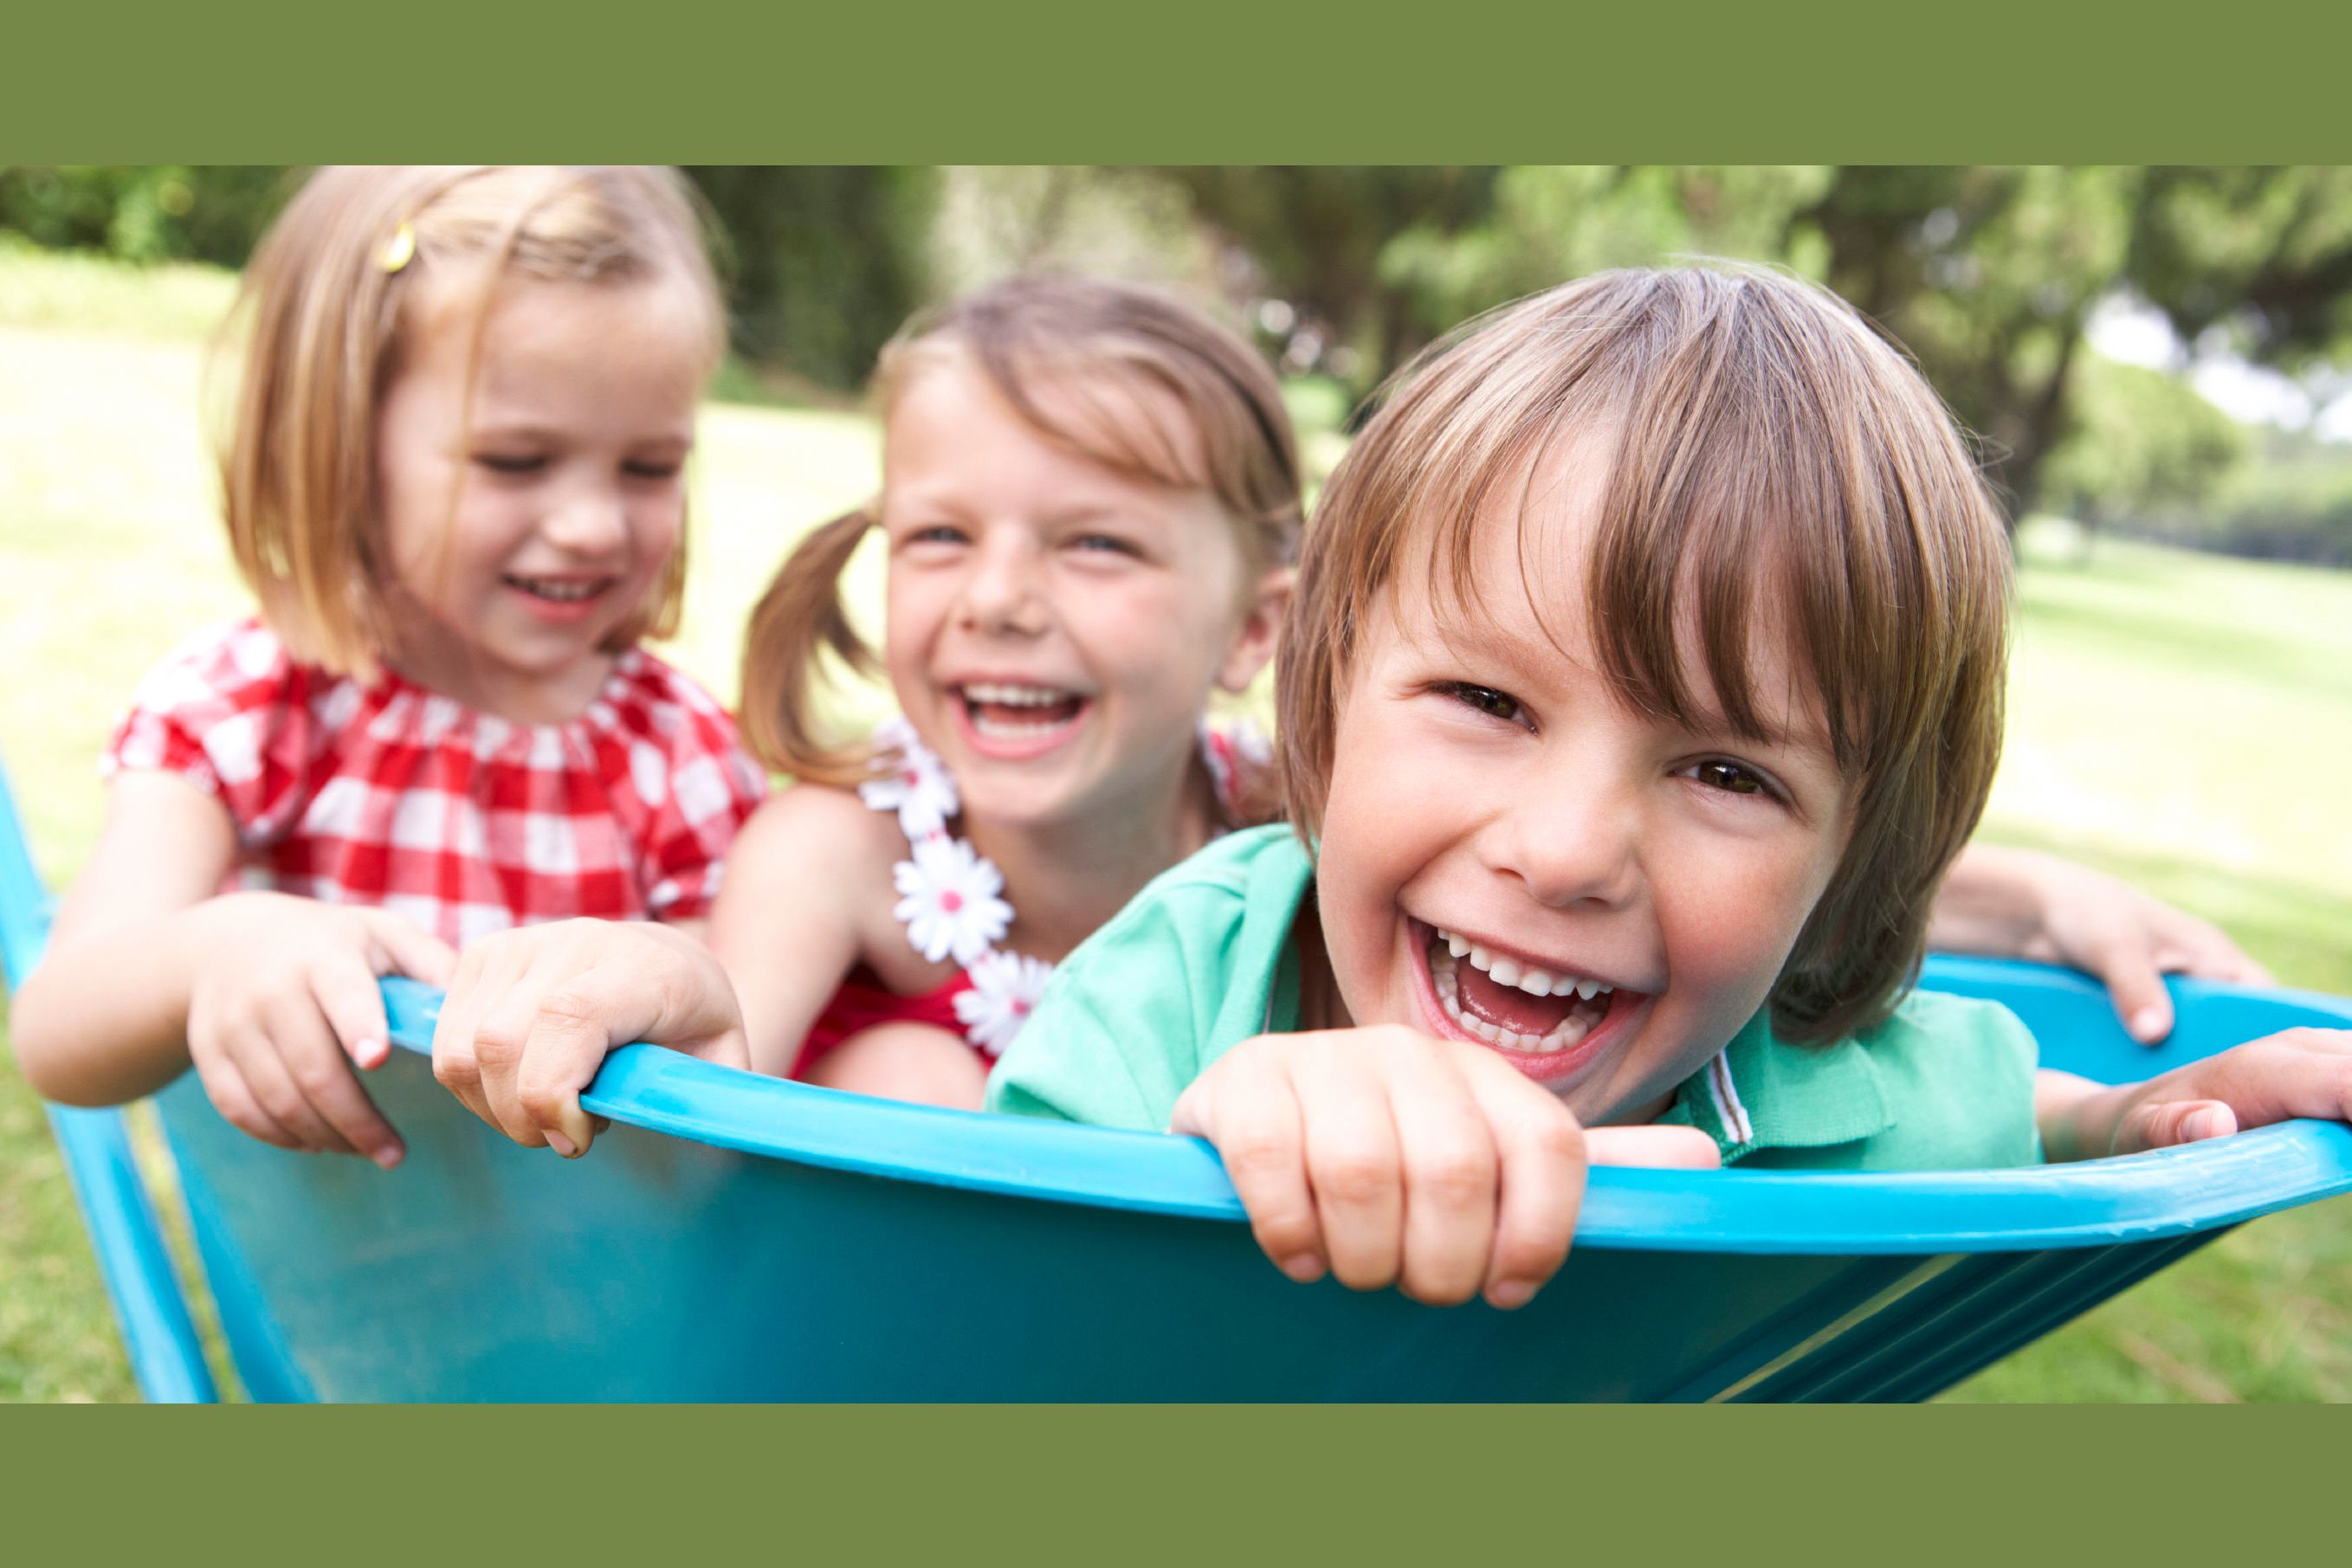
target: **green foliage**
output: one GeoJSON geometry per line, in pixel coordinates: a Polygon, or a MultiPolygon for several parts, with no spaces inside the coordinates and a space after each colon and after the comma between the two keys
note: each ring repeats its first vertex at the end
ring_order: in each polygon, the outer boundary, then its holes
{"type": "Polygon", "coordinates": [[[1799,216],[1828,193],[1834,172],[1819,166],[1520,166],[1504,170],[1494,187],[1492,209],[1481,222],[1452,231],[1423,223],[1397,235],[1381,251],[1381,276],[1412,295],[1418,326],[1433,334],[1499,304],[1588,272],[1705,256],[1819,267],[1820,248],[1814,233],[1799,216]]]}
{"type": "Polygon", "coordinates": [[[881,347],[924,297],[923,248],[936,196],[936,175],[929,170],[845,167],[700,166],[687,170],[711,205],[728,242],[721,267],[729,281],[736,348],[754,361],[780,363],[822,385],[845,390],[862,386],[881,347]]]}
{"type": "Polygon", "coordinates": [[[2139,172],[2134,169],[2035,167],[1845,168],[1812,215],[1828,239],[1830,286],[1903,341],[1963,424],[1978,436],[1988,477],[2022,511],[2037,501],[2040,465],[2067,430],[2069,378],[2091,307],[2123,278],[2139,172]]]}
{"type": "Polygon", "coordinates": [[[284,172],[277,166],[9,166],[0,169],[0,229],[12,229],[49,248],[96,249],[134,262],[192,259],[240,267],[287,192],[284,172]]]}
{"type": "Polygon", "coordinates": [[[2094,526],[2114,519],[2189,516],[2207,507],[2242,465],[2252,444],[2249,432],[2179,378],[2085,351],[2075,360],[2069,393],[2074,428],[2051,454],[2042,479],[2042,500],[2094,526]]]}
{"type": "Polygon", "coordinates": [[[1449,235],[1489,212],[1498,172],[1491,167],[1213,167],[1173,168],[1165,174],[1186,193],[1198,217],[1235,249],[1236,281],[1296,313],[1265,329],[1268,347],[1293,370],[1323,369],[1360,394],[1452,321],[1430,324],[1405,286],[1385,276],[1383,254],[1393,237],[1411,228],[1449,235]]]}
{"type": "Polygon", "coordinates": [[[2339,165],[2250,168],[2155,168],[2148,170],[2132,235],[2131,275],[2137,290],[2168,313],[2178,331],[2189,340],[2217,327],[2239,352],[2292,371],[2343,351],[2352,341],[2352,170],[2339,165]]]}
{"type": "Polygon", "coordinates": [[[2137,535],[2231,554],[2352,568],[2352,448],[2300,433],[2270,432],[2262,442],[2261,461],[2241,466],[2215,487],[2209,501],[2200,506],[2155,506],[2119,514],[2117,525],[2137,535]]]}

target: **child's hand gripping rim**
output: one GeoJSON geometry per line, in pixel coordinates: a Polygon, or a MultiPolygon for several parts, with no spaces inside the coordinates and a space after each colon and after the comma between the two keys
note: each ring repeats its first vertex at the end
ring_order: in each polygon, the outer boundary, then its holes
{"type": "Polygon", "coordinates": [[[1591,1164],[1706,1168],[1719,1163],[1712,1139],[1689,1127],[1583,1128],[1560,1101],[1485,1047],[1433,1038],[1398,1025],[1259,1037],[1234,1048],[1196,1080],[1176,1104],[1170,1131],[1203,1137],[1216,1146],[1264,1252],[1289,1277],[1306,1283],[1330,1273],[1353,1290],[1399,1289],[1428,1304],[1457,1304],[1479,1294],[1498,1309],[1523,1306],[1564,1263],[1591,1164]]]}

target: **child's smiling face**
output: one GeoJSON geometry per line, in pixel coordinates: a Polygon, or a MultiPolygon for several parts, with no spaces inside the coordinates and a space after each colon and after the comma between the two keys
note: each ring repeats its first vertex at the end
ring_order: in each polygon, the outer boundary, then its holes
{"type": "MultiPolygon", "coordinates": [[[[1353,1023],[1391,1022],[1491,1045],[1591,1124],[1646,1120],[1760,1008],[1840,860],[1850,827],[1847,797],[1805,672],[1763,613],[1748,665],[1757,709],[1777,735],[1762,742],[1631,709],[1603,673],[1586,605],[1586,567],[1605,474],[1575,460],[1588,442],[1539,464],[1517,523],[1501,507],[1480,517],[1471,548],[1481,603],[1445,617],[1424,589],[1441,571],[1404,568],[1363,624],[1347,669],[1319,840],[1316,896],[1334,982],[1353,1023]]],[[[1715,708],[1696,624],[1684,632],[1682,665],[1701,705],[1715,708]]]]}
{"type": "MultiPolygon", "coordinates": [[[[958,351],[916,372],[888,413],[881,518],[890,552],[885,661],[903,711],[954,772],[967,810],[998,821],[1066,821],[1091,810],[1130,814],[1181,785],[1198,746],[1194,728],[1211,688],[1242,689],[1270,655],[1287,574],[1275,571],[1252,583],[1233,522],[1210,491],[1172,489],[1117,473],[1048,439],[1013,408],[978,365],[958,351]]],[[[1053,390],[1055,395],[1118,408],[1137,395],[1108,380],[1103,386],[1053,390]]]]}

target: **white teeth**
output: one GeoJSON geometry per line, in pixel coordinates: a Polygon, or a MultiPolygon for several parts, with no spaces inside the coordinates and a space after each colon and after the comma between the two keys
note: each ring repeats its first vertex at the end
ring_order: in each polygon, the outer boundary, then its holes
{"type": "MultiPolygon", "coordinates": [[[[1596,1021],[1589,1013],[1571,1012],[1541,1037],[1502,1028],[1465,1010],[1460,998],[1456,956],[1433,950],[1428,958],[1433,988],[1444,1015],[1465,1034],[1503,1050],[1530,1054],[1542,1054],[1565,1050],[1582,1039],[1596,1021]]],[[[1561,995],[1573,987],[1564,981],[1561,995]]]]}
{"type": "Polygon", "coordinates": [[[1534,997],[1574,995],[1584,1000],[1611,992],[1612,988],[1605,982],[1557,974],[1491,954],[1488,950],[1453,933],[1440,929],[1435,932],[1454,958],[1467,957],[1471,964],[1489,975],[1498,984],[1513,986],[1534,997]]]}
{"type": "Polygon", "coordinates": [[[968,701],[1015,706],[1051,706],[1066,702],[1075,695],[1061,689],[1037,686],[982,683],[968,685],[961,688],[968,701]]]}
{"type": "Polygon", "coordinates": [[[576,601],[593,597],[603,591],[603,582],[597,580],[554,580],[519,577],[509,580],[535,596],[556,601],[576,601]]]}

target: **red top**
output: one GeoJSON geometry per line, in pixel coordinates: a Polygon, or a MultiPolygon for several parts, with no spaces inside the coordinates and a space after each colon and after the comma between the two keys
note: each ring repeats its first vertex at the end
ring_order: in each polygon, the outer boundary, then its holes
{"type": "Polygon", "coordinates": [[[388,672],[372,685],[295,663],[277,637],[256,620],[208,629],[171,654],[143,680],[101,767],[171,771],[219,798],[234,821],[241,852],[235,882],[332,902],[382,906],[457,945],[513,926],[572,917],[688,919],[707,914],[732,837],[766,791],[764,774],[741,748],[726,712],[692,680],[640,649],[621,653],[599,695],[581,716],[559,725],[521,725],[474,711],[388,672]]]}
{"type": "MultiPolygon", "coordinates": [[[[850,972],[810,1030],[789,1076],[802,1080],[815,1063],[864,1029],[890,1022],[916,1022],[935,1026],[968,1041],[986,1069],[993,1069],[997,1052],[975,1041],[955,1006],[958,997],[977,989],[971,970],[961,968],[935,989],[909,996],[893,992],[871,967],[861,963],[850,972]]],[[[1216,727],[1204,722],[1200,729],[1203,758],[1220,799],[1231,807],[1268,760],[1262,739],[1250,727],[1216,727]]],[[[908,784],[920,783],[919,772],[908,772],[908,784]]]]}
{"type": "MultiPolygon", "coordinates": [[[[955,1010],[954,998],[974,988],[969,971],[959,969],[951,978],[931,991],[908,997],[892,992],[870,967],[861,964],[849,974],[808,1033],[791,1076],[803,1079],[813,1065],[854,1035],[869,1027],[888,1022],[918,1022],[934,1025],[961,1039],[966,1028],[955,1010]]],[[[975,1046],[984,1064],[992,1064],[993,1057],[975,1046]]]]}

